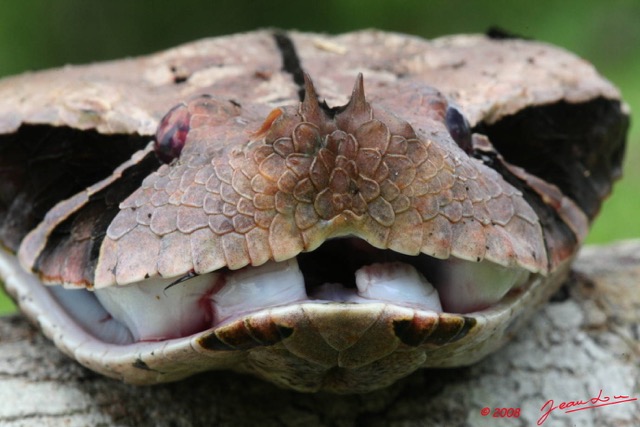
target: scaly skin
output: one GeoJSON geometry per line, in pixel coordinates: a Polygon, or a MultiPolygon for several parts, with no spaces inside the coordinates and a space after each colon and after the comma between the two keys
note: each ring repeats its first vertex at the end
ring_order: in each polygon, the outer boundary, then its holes
{"type": "MultiPolygon", "coordinates": [[[[17,77],[0,83],[0,130],[6,137],[6,147],[15,147],[34,123],[66,127],[88,135],[91,128],[105,135],[152,135],[163,115],[177,104],[159,130],[160,135],[177,122],[187,138],[177,159],[159,167],[151,144],[113,167],[113,173],[63,196],[32,224],[16,224],[14,215],[23,195],[18,184],[2,188],[13,202],[0,233],[5,245],[18,252],[22,268],[8,252],[0,257],[0,273],[22,309],[62,350],[93,370],[137,384],[176,380],[208,369],[231,369],[256,374],[277,384],[303,391],[362,392],[382,387],[420,367],[458,366],[473,363],[499,347],[562,283],[599,204],[618,175],[628,116],[616,90],[582,60],[548,46],[521,40],[496,41],[465,35],[431,42],[393,34],[364,32],[332,37],[292,33],[289,37],[299,52],[301,69],[281,70],[281,57],[292,53],[266,31],[197,43],[145,58],[17,77]],[[113,346],[88,334],[42,283],[90,289],[124,285],[152,277],[178,278],[227,268],[231,270],[292,258],[339,236],[355,236],[375,247],[406,254],[489,262],[530,271],[529,280],[489,308],[469,314],[439,313],[382,301],[368,304],[301,302],[258,310],[181,339],[113,346]],[[487,135],[474,134],[470,147],[456,143],[445,123],[447,107],[458,107],[474,129],[488,132],[511,117],[557,105],[569,109],[594,102],[606,103],[595,131],[587,122],[583,134],[556,142],[559,161],[535,176],[525,161],[514,166],[487,135]],[[322,103],[308,76],[301,87],[302,68],[313,78],[320,94],[333,108],[322,103]],[[350,98],[345,97],[357,73],[361,71],[350,98]]],[[[502,149],[517,143],[536,156],[547,140],[529,142],[525,131],[514,140],[500,141],[502,149]]],[[[19,181],[15,151],[0,152],[0,170],[19,181]]],[[[556,115],[545,111],[544,136],[564,133],[556,115]]]]}
{"type": "Polygon", "coordinates": [[[121,204],[121,209],[107,230],[95,276],[95,287],[132,283],[151,276],[174,277],[192,270],[199,275],[227,266],[231,269],[289,259],[304,251],[312,251],[330,237],[354,235],[377,247],[411,255],[422,253],[441,258],[453,256],[474,261],[485,259],[507,266],[517,266],[545,274],[547,263],[542,231],[536,214],[520,193],[495,172],[457,147],[443,124],[447,101],[433,90],[425,93],[424,104],[429,106],[421,121],[413,125],[371,105],[365,99],[362,77],[358,79],[350,103],[333,117],[320,106],[309,79],[304,103],[275,110],[255,134],[248,133],[242,118],[242,109],[217,98],[198,98],[184,106],[190,114],[190,131],[179,159],[147,177],[140,188],[121,204]],[[138,251],[126,250],[144,242],[138,251]]]}

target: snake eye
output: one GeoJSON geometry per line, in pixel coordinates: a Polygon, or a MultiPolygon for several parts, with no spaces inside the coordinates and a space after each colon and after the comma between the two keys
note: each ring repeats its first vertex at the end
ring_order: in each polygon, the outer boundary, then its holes
{"type": "Polygon", "coordinates": [[[453,107],[448,107],[445,116],[445,124],[451,136],[458,146],[464,150],[467,154],[471,154],[473,150],[471,138],[471,130],[468,122],[460,112],[459,110],[453,107]]]}
{"type": "Polygon", "coordinates": [[[161,120],[156,133],[156,138],[154,144],[155,153],[159,160],[165,163],[169,163],[180,155],[186,141],[190,125],[190,114],[185,104],[179,104],[170,110],[161,120]]]}

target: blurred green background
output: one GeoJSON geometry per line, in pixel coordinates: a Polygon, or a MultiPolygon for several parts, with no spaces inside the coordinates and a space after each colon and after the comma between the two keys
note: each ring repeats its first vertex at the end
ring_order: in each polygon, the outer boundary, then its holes
{"type": "MultiPolygon", "coordinates": [[[[186,0],[137,2],[129,0],[92,1],[88,0],[5,0],[0,7],[0,77],[32,70],[146,54],[199,38],[269,27],[331,33],[338,33],[364,28],[375,28],[418,35],[428,38],[454,33],[483,32],[490,26],[498,26],[515,33],[565,47],[595,64],[599,71],[619,87],[633,111],[640,111],[640,0],[580,0],[556,1],[440,0],[360,1],[356,0],[284,1],[233,0],[217,1],[186,0]]],[[[640,221],[635,218],[640,212],[640,127],[632,120],[624,179],[616,185],[614,194],[606,204],[589,237],[590,244],[632,237],[640,237],[640,221]]],[[[10,301],[0,293],[0,314],[14,310],[10,301]]]]}

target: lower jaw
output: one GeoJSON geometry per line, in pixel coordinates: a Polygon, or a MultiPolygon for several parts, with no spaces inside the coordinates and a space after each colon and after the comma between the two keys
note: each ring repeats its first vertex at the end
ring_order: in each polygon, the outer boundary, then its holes
{"type": "Polygon", "coordinates": [[[533,276],[523,270],[505,268],[489,262],[470,262],[457,259],[439,260],[423,255],[412,257],[374,248],[362,241],[342,239],[344,241],[322,247],[314,254],[302,254],[296,259],[233,271],[221,270],[178,282],[173,279],[151,279],[137,284],[110,287],[93,291],[64,289],[60,287],[51,287],[52,294],[87,330],[103,341],[116,344],[127,344],[143,341],[160,341],[184,337],[224,325],[246,316],[250,316],[270,308],[316,303],[348,306],[381,303],[439,313],[467,314],[488,310],[502,300],[520,293],[533,276]]]}
{"type": "MultiPolygon", "coordinates": [[[[129,340],[117,344],[101,336],[101,331],[77,318],[83,314],[76,311],[79,306],[66,307],[75,297],[58,299],[57,295],[85,295],[100,312],[97,316],[109,316],[91,291],[64,290],[60,287],[44,286],[35,275],[25,272],[12,255],[0,250],[0,273],[6,289],[27,316],[64,352],[85,366],[104,375],[138,385],[175,381],[197,373],[213,369],[231,369],[256,375],[285,387],[307,392],[326,390],[345,393],[366,392],[382,387],[420,367],[429,368],[465,366],[476,362],[497,349],[557,290],[570,272],[571,256],[545,277],[532,273],[526,284],[510,291],[498,302],[483,310],[465,315],[476,325],[461,339],[441,345],[418,342],[405,343],[393,328],[393,323],[414,317],[457,318],[464,317],[405,308],[393,303],[374,302],[363,304],[309,301],[260,310],[208,328],[187,337],[162,341],[133,342],[128,331],[129,340]],[[325,337],[329,333],[348,335],[364,322],[362,318],[374,316],[382,311],[384,315],[376,320],[374,329],[368,329],[360,345],[379,332],[383,343],[397,342],[397,349],[383,355],[379,362],[371,363],[371,370],[355,367],[361,374],[357,383],[345,381],[345,377],[337,377],[333,384],[326,379],[329,373],[352,375],[351,367],[335,369],[339,354],[327,353],[331,360],[324,364],[318,364],[317,345],[325,345],[322,339],[309,347],[309,333],[325,337]],[[250,352],[208,349],[201,342],[215,336],[224,340],[226,334],[267,317],[275,324],[285,324],[296,331],[278,344],[254,343],[250,352]],[[380,363],[393,362],[397,356],[404,362],[394,363],[394,367],[404,367],[384,383],[379,381],[380,363]],[[309,313],[313,313],[318,321],[309,329],[309,313]],[[417,355],[413,364],[406,362],[409,354],[417,355]],[[295,382],[305,372],[309,373],[310,378],[295,382]],[[305,355],[300,353],[301,348],[312,353],[305,355]],[[305,345],[294,347],[302,339],[305,345]],[[252,360],[269,362],[259,363],[252,360]]],[[[239,345],[231,350],[243,350],[239,345]]]]}

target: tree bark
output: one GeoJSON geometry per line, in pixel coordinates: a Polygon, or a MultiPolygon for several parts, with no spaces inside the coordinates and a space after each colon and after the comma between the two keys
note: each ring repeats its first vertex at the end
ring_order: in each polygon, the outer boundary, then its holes
{"type": "Polygon", "coordinates": [[[550,426],[640,426],[640,400],[630,400],[640,397],[640,316],[640,239],[602,247],[588,247],[582,251],[571,278],[554,298],[499,352],[468,368],[444,370],[421,370],[388,388],[364,395],[301,394],[278,388],[254,378],[227,372],[213,372],[176,383],[150,387],[136,387],[98,376],[65,357],[19,315],[0,318],[0,426],[178,426],[207,425],[230,426],[255,425],[278,426],[410,426],[427,425],[442,426],[535,425],[541,421],[550,426]],[[565,411],[604,404],[609,405],[572,412],[565,411]],[[542,416],[552,406],[556,406],[545,421],[542,416]],[[496,421],[494,414],[510,419],[496,421]],[[483,416],[483,408],[489,408],[489,415],[483,416]],[[568,407],[560,410],[562,401],[568,407]]]}

